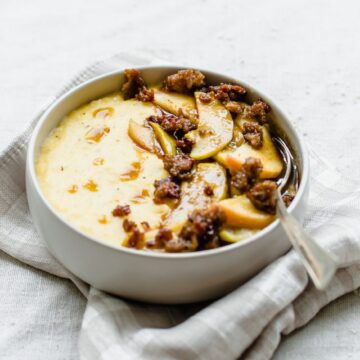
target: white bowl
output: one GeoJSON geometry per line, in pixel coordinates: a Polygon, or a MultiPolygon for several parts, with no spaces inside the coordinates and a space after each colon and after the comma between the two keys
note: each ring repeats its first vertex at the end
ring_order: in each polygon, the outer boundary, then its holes
{"type": "MultiPolygon", "coordinates": [[[[45,197],[39,185],[35,171],[35,162],[42,144],[49,133],[68,113],[86,103],[119,89],[124,79],[122,71],[116,71],[95,78],[73,89],[56,101],[44,114],[39,121],[34,131],[28,148],[26,174],[27,195],[30,209],[36,228],[47,244],[51,252],[64,266],[81,279],[97,288],[120,296],[142,301],[157,303],[187,303],[208,300],[218,297],[232,290],[289,249],[290,245],[278,220],[275,221],[253,237],[241,242],[215,249],[197,252],[172,254],[140,251],[122,247],[112,246],[84,234],[63,219],[61,214],[56,212],[45,197]]],[[[272,106],[272,113],[277,127],[285,134],[296,156],[301,177],[299,190],[289,209],[298,219],[302,220],[307,199],[309,176],[309,162],[307,153],[302,141],[285,115],[273,101],[250,86],[236,79],[221,74],[199,69],[206,75],[210,83],[228,82],[237,83],[244,86],[248,91],[250,100],[260,97],[272,106]]],[[[139,67],[146,82],[157,83],[181,68],[176,66],[139,67]]]]}

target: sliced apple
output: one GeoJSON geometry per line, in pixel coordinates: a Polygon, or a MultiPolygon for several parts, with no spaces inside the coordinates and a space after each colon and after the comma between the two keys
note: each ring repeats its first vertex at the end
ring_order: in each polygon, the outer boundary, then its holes
{"type": "Polygon", "coordinates": [[[219,202],[219,206],[224,210],[226,217],[226,221],[227,225],[236,227],[240,227],[252,229],[261,229],[271,223],[275,218],[275,216],[262,211],[257,209],[245,195],[241,195],[236,197],[223,200],[219,202]]]}
{"type": "Polygon", "coordinates": [[[231,141],[227,146],[234,149],[242,145],[245,141],[245,140],[240,127],[235,123],[234,122],[233,137],[231,141]]]}
{"type": "Polygon", "coordinates": [[[157,149],[156,146],[154,133],[151,128],[146,127],[137,123],[134,120],[130,119],[128,127],[128,134],[133,141],[140,147],[150,152],[155,153],[157,149]]]}
{"type": "Polygon", "coordinates": [[[162,108],[167,111],[175,115],[179,115],[181,111],[184,116],[188,117],[191,121],[197,122],[197,112],[194,97],[190,95],[171,92],[155,88],[153,88],[154,92],[154,103],[162,108]]]}
{"type": "Polygon", "coordinates": [[[259,229],[255,229],[237,228],[226,227],[221,230],[219,234],[222,240],[228,242],[233,243],[241,241],[246,239],[254,235],[258,232],[259,232],[259,229]]]}
{"type": "MultiPolygon", "coordinates": [[[[255,149],[248,143],[244,143],[238,147],[228,147],[222,151],[216,154],[215,158],[219,163],[228,168],[235,170],[239,170],[246,159],[249,157],[259,158],[262,163],[263,169],[260,175],[261,179],[270,178],[275,178],[279,176],[283,169],[283,163],[279,154],[275,146],[272,141],[270,133],[266,126],[263,126],[263,146],[259,149],[255,149]]],[[[240,127],[245,120],[242,120],[237,123],[240,127]]]]}
{"type": "Polygon", "coordinates": [[[209,103],[202,103],[200,100],[201,92],[196,92],[195,95],[196,103],[199,115],[198,128],[192,132],[187,136],[195,138],[195,144],[190,155],[197,160],[202,160],[213,156],[227,146],[232,139],[234,124],[230,112],[226,109],[222,103],[213,97],[209,103]]]}
{"type": "Polygon", "coordinates": [[[181,187],[181,199],[178,205],[169,215],[166,221],[167,226],[170,226],[175,231],[179,230],[187,218],[188,214],[197,208],[202,208],[210,204],[210,203],[219,201],[223,199],[227,196],[227,181],[225,169],[220,165],[216,163],[199,163],[196,167],[194,178],[191,180],[182,182],[181,187]],[[210,186],[214,194],[210,196],[205,194],[205,186],[210,186]]]}
{"type": "Polygon", "coordinates": [[[163,150],[166,155],[176,155],[176,140],[170,135],[166,132],[164,130],[159,124],[153,122],[149,122],[153,129],[155,134],[156,138],[160,144],[163,150]]]}
{"type": "Polygon", "coordinates": [[[238,114],[235,120],[235,121],[238,125],[242,120],[249,121],[254,121],[254,119],[249,116],[249,114],[248,110],[251,106],[248,104],[244,102],[238,102],[244,107],[244,111],[241,112],[243,113],[238,114]]]}

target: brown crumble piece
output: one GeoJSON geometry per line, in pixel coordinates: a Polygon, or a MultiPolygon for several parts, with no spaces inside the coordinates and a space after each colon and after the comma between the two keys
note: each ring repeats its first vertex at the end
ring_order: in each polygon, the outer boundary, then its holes
{"type": "Polygon", "coordinates": [[[218,206],[213,204],[207,208],[194,210],[188,217],[188,219],[181,230],[178,238],[184,240],[182,241],[194,243],[198,249],[209,249],[218,247],[220,244],[219,229],[225,222],[225,215],[222,209],[218,206]]]}
{"type": "Polygon", "coordinates": [[[152,89],[147,89],[144,85],[144,88],[143,86],[137,95],[136,94],[136,99],[143,102],[152,102],[154,99],[154,90],[152,89]]]}
{"type": "Polygon", "coordinates": [[[178,237],[172,239],[165,244],[165,250],[166,252],[175,253],[179,252],[192,251],[196,250],[196,249],[198,245],[196,241],[196,239],[193,241],[189,241],[178,237]]]}
{"type": "Polygon", "coordinates": [[[234,101],[230,101],[226,103],[225,108],[232,113],[237,114],[242,113],[244,109],[244,107],[241,103],[234,101]]]}
{"type": "Polygon", "coordinates": [[[135,228],[130,234],[126,241],[126,246],[129,247],[138,249],[142,249],[144,247],[145,241],[145,236],[143,232],[142,232],[137,228],[135,228]]]}
{"type": "Polygon", "coordinates": [[[220,245],[219,229],[225,223],[225,215],[221,209],[217,205],[213,205],[205,209],[195,210],[188,216],[188,219],[181,230],[177,239],[172,239],[165,244],[165,250],[168,252],[175,252],[199,250],[215,248],[220,245]]]}
{"type": "Polygon", "coordinates": [[[203,103],[207,104],[211,102],[212,100],[211,94],[203,92],[202,92],[199,97],[199,100],[203,103]]]}
{"type": "Polygon", "coordinates": [[[205,185],[204,190],[203,190],[205,195],[208,196],[212,196],[214,195],[214,191],[212,187],[209,185],[205,185]]]}
{"type": "Polygon", "coordinates": [[[146,232],[151,230],[151,228],[148,222],[147,221],[143,221],[142,223],[141,221],[141,226],[142,226],[144,231],[146,232]]]}
{"type": "Polygon", "coordinates": [[[145,244],[145,237],[144,232],[140,231],[140,230],[135,222],[128,219],[124,219],[123,224],[123,228],[125,232],[129,233],[128,238],[124,241],[123,245],[127,247],[139,249],[143,248],[145,244]]]}
{"type": "Polygon", "coordinates": [[[139,70],[133,69],[125,69],[124,73],[126,81],[122,87],[122,91],[124,95],[124,99],[127,100],[133,98],[135,98],[141,101],[147,102],[148,101],[153,101],[154,97],[154,90],[148,90],[139,70]]]}
{"type": "Polygon", "coordinates": [[[266,180],[255,185],[247,192],[247,196],[254,206],[258,209],[266,212],[271,214],[275,214],[276,210],[276,194],[277,186],[275,182],[270,180],[266,180]]]}
{"type": "Polygon", "coordinates": [[[263,133],[262,126],[255,122],[244,122],[242,126],[242,133],[244,136],[244,138],[253,148],[258,149],[262,147],[263,143],[263,133]]]}
{"type": "Polygon", "coordinates": [[[171,229],[167,228],[160,228],[155,237],[155,245],[159,248],[163,248],[167,242],[171,240],[173,238],[173,234],[171,229]]]}
{"type": "Polygon", "coordinates": [[[135,230],[136,228],[137,230],[137,226],[135,222],[130,220],[126,218],[126,220],[125,218],[122,225],[125,232],[131,232],[135,230]]]}
{"type": "Polygon", "coordinates": [[[154,115],[150,116],[145,120],[159,124],[165,131],[176,136],[178,138],[180,138],[190,131],[196,129],[196,125],[190,120],[182,115],[182,114],[178,116],[164,112],[160,115],[154,115]]]}
{"type": "Polygon", "coordinates": [[[284,194],[282,197],[282,199],[286,207],[289,207],[293,200],[295,196],[290,194],[284,194]]]}
{"type": "Polygon", "coordinates": [[[242,193],[244,193],[250,189],[258,180],[263,167],[261,162],[258,158],[248,157],[243,164],[240,170],[232,175],[231,185],[237,189],[242,193]]]}
{"type": "Polygon", "coordinates": [[[190,92],[205,85],[205,76],[198,70],[189,69],[187,70],[181,70],[174,74],[167,77],[164,82],[164,86],[165,90],[177,92],[182,93],[190,92]]]}
{"type": "Polygon", "coordinates": [[[125,69],[124,74],[126,81],[123,85],[122,87],[122,91],[124,95],[125,100],[129,99],[134,98],[145,85],[145,83],[141,76],[141,74],[139,70],[133,69],[125,69]]]}
{"type": "Polygon", "coordinates": [[[194,140],[189,138],[183,137],[182,139],[176,140],[176,147],[182,151],[183,153],[188,154],[191,152],[193,145],[194,147],[195,142],[194,140]]]}
{"type": "Polygon", "coordinates": [[[154,194],[154,202],[157,203],[161,203],[166,199],[179,199],[180,197],[180,187],[171,177],[167,177],[167,178],[155,181],[154,184],[155,189],[154,194]]]}
{"type": "Polygon", "coordinates": [[[115,217],[123,217],[130,214],[131,212],[130,205],[126,205],[128,204],[124,205],[118,205],[113,209],[112,214],[115,217]]]}
{"type": "Polygon", "coordinates": [[[165,251],[175,253],[173,252],[196,251],[199,245],[197,238],[196,233],[193,228],[193,225],[188,219],[183,226],[181,230],[179,235],[165,243],[165,251]]]}
{"type": "Polygon", "coordinates": [[[215,98],[222,102],[223,103],[227,103],[230,101],[238,101],[243,99],[247,92],[246,91],[242,86],[238,85],[230,84],[225,84],[223,83],[217,86],[210,86],[208,90],[214,92],[215,98]]]}
{"type": "Polygon", "coordinates": [[[171,176],[181,179],[189,179],[192,175],[191,171],[194,164],[195,164],[195,160],[188,155],[184,154],[180,154],[173,156],[169,155],[165,155],[163,159],[165,171],[166,170],[169,172],[171,176]]]}
{"type": "Polygon", "coordinates": [[[267,122],[267,113],[271,112],[271,107],[265,102],[261,99],[256,100],[251,106],[245,109],[245,116],[256,120],[261,124],[263,124],[267,122]]]}

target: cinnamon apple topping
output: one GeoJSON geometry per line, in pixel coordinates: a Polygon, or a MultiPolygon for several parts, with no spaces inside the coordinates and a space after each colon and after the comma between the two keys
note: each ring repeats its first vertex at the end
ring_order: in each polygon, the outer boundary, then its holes
{"type": "Polygon", "coordinates": [[[141,76],[140,71],[133,69],[125,69],[124,73],[126,80],[122,87],[122,91],[126,100],[128,99],[135,98],[141,101],[146,102],[153,101],[154,97],[154,91],[147,89],[145,82],[141,76]]]}
{"type": "MultiPolygon", "coordinates": [[[[277,182],[284,173],[284,164],[272,138],[277,129],[272,120],[271,108],[264,100],[255,98],[242,85],[228,82],[216,83],[210,82],[202,72],[194,69],[185,69],[169,75],[157,84],[146,83],[146,74],[134,69],[125,69],[121,91],[94,101],[77,110],[54,132],[52,145],[67,140],[61,148],[55,150],[54,159],[49,145],[44,151],[44,174],[53,166],[59,169],[59,164],[67,170],[60,173],[63,192],[59,195],[54,191],[51,195],[55,202],[66,201],[68,217],[76,220],[79,226],[93,235],[133,249],[166,252],[184,252],[209,250],[238,241],[252,235],[272,222],[276,218],[277,182]],[[70,148],[75,142],[79,147],[75,149],[70,148]],[[67,151],[68,161],[62,157],[67,151]],[[81,201],[86,205],[77,209],[81,201]],[[82,155],[78,154],[77,149],[83,151],[82,155]],[[88,218],[94,219],[90,225],[88,218]],[[72,174],[71,178],[64,177],[72,174]]],[[[298,176],[294,173],[293,180],[285,190],[283,199],[288,207],[296,194],[298,176]]],[[[43,182],[45,187],[52,179],[51,174],[43,182]]],[[[66,209],[61,203],[57,208],[66,209]]]]}
{"type": "MultiPolygon", "coordinates": [[[[159,109],[157,114],[147,117],[144,121],[153,127],[156,141],[158,141],[164,153],[161,157],[165,169],[170,176],[154,181],[154,199],[155,204],[166,204],[169,200],[173,200],[169,214],[164,217],[159,230],[148,242],[149,248],[170,252],[194,251],[215,248],[226,243],[227,239],[221,237],[220,233],[226,233],[227,226],[254,229],[260,229],[273,220],[276,207],[276,179],[281,176],[283,168],[282,160],[271,139],[269,123],[268,113],[272,110],[262,98],[248,104],[246,89],[240,85],[228,83],[206,85],[206,78],[200,71],[192,70],[181,70],[165,79],[162,92],[155,92],[153,102],[159,109]],[[216,172],[212,164],[217,164],[224,169],[224,188],[216,181],[216,172]],[[191,103],[195,107],[198,115],[195,121],[188,116],[191,103]],[[265,219],[258,224],[256,220],[260,215],[265,219]],[[190,95],[194,95],[194,100],[190,100],[190,95]],[[162,95],[159,100],[156,94],[162,95]]],[[[124,89],[134,94],[139,92],[133,88],[143,88],[145,84],[137,72],[127,74],[129,84],[124,89]]],[[[283,200],[290,204],[292,197],[286,195],[283,200]]],[[[135,138],[136,144],[141,143],[135,138]]]]}
{"type": "Polygon", "coordinates": [[[174,74],[167,77],[164,82],[164,88],[167,90],[176,92],[181,93],[194,91],[194,90],[199,88],[205,84],[205,76],[199,71],[191,69],[186,70],[181,70],[174,74]]]}

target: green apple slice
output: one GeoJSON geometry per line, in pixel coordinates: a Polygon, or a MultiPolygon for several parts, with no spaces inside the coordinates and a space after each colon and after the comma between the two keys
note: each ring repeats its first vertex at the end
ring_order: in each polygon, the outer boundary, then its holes
{"type": "MultiPolygon", "coordinates": [[[[263,126],[263,146],[258,149],[253,148],[249,143],[245,142],[235,149],[228,147],[216,154],[215,159],[217,161],[225,167],[235,170],[239,170],[246,159],[249,157],[259,158],[262,163],[263,169],[260,175],[261,179],[277,178],[283,170],[283,163],[279,154],[271,138],[270,132],[266,126],[263,126]]],[[[244,122],[250,120],[241,120],[236,123],[241,127],[244,122]]]]}
{"type": "Polygon", "coordinates": [[[246,239],[256,234],[256,233],[260,231],[257,229],[237,228],[226,227],[221,230],[219,234],[222,240],[226,242],[233,243],[241,241],[246,239]]]}
{"type": "Polygon", "coordinates": [[[154,131],[156,138],[160,144],[162,149],[166,155],[176,155],[176,140],[170,135],[158,124],[153,122],[149,122],[149,123],[152,127],[154,131]]]}
{"type": "Polygon", "coordinates": [[[202,208],[214,202],[217,202],[227,197],[227,181],[225,169],[220,165],[216,163],[199,163],[196,167],[193,179],[187,181],[183,181],[181,185],[181,199],[178,205],[169,215],[166,221],[166,225],[174,228],[174,231],[179,230],[187,218],[188,214],[197,208],[202,208]],[[213,192],[211,196],[205,194],[205,186],[210,186],[213,192]]]}
{"type": "Polygon", "coordinates": [[[133,141],[140,147],[150,152],[154,153],[156,152],[156,148],[155,139],[154,133],[151,128],[141,125],[134,121],[135,120],[130,119],[128,127],[128,134],[133,141]]]}
{"type": "Polygon", "coordinates": [[[194,97],[190,95],[185,94],[181,94],[173,92],[170,92],[156,88],[153,88],[154,92],[154,103],[165,110],[175,115],[180,115],[181,112],[186,117],[195,122],[197,122],[197,113],[195,101],[194,97]]]}
{"type": "Polygon", "coordinates": [[[276,217],[273,215],[267,213],[256,208],[246,196],[247,195],[241,195],[236,197],[223,200],[219,202],[219,205],[223,210],[225,212],[227,225],[237,227],[241,227],[251,229],[261,229],[270,224],[276,217]]]}
{"type": "Polygon", "coordinates": [[[198,128],[192,132],[187,136],[195,138],[195,144],[190,155],[197,160],[202,160],[213,156],[227,146],[232,139],[234,124],[230,112],[226,109],[222,103],[213,97],[209,103],[204,103],[200,101],[201,92],[196,92],[195,95],[196,103],[199,115],[198,128]]]}

